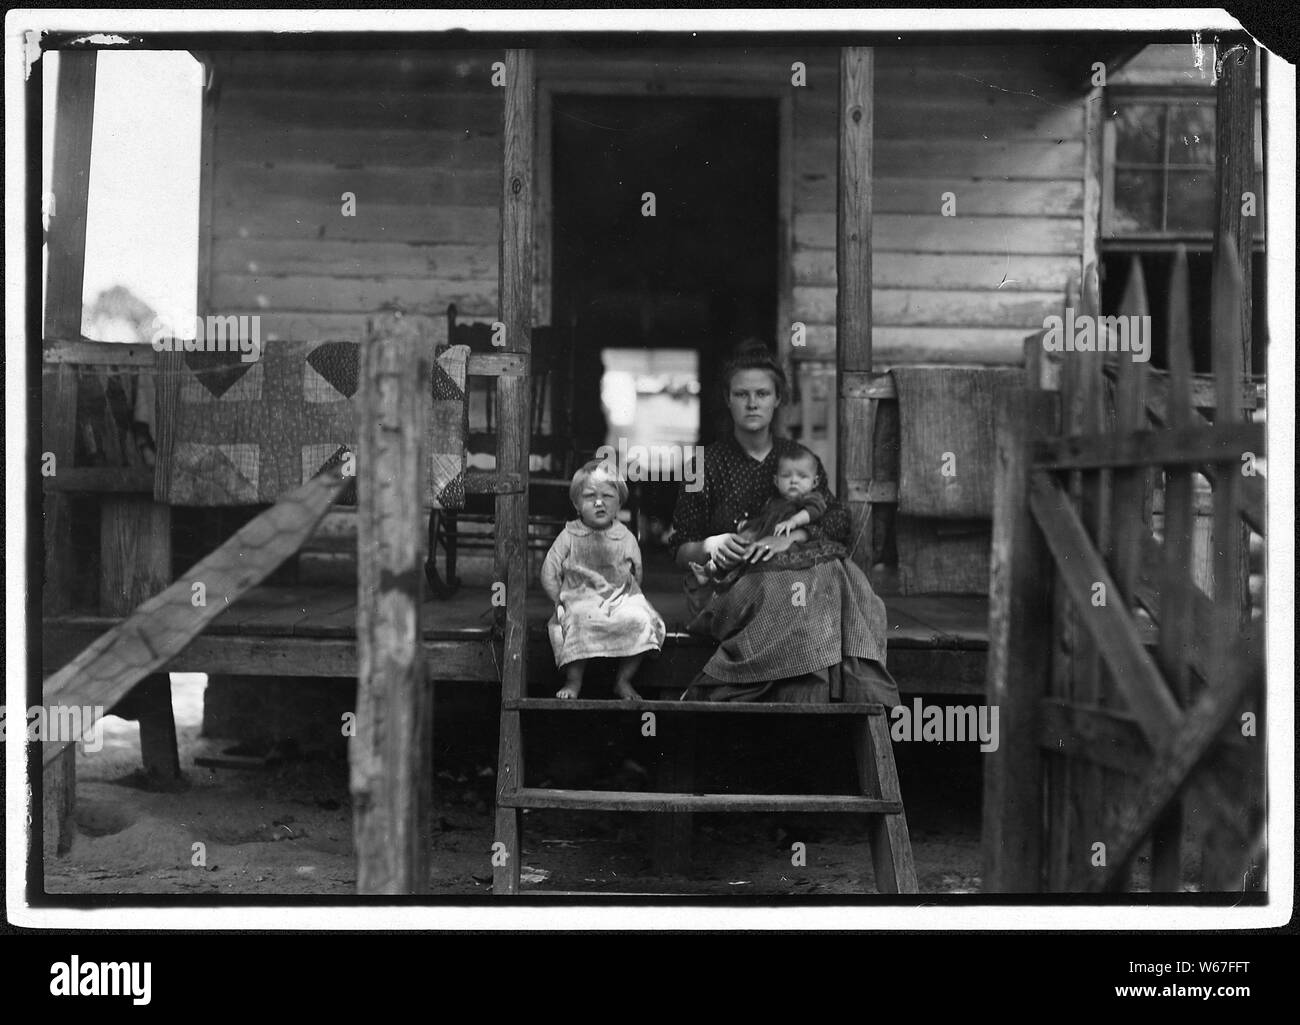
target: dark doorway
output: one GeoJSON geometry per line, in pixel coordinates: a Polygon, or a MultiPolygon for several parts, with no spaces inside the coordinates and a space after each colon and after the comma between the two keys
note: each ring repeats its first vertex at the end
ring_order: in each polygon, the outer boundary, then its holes
{"type": "Polygon", "coordinates": [[[700,442],[712,440],[721,406],[715,381],[732,345],[750,335],[772,342],[777,305],[779,118],[776,100],[623,97],[560,95],[553,97],[553,323],[575,327],[576,366],[574,424],[576,448],[589,451],[606,442],[608,428],[601,406],[602,350],[623,348],[698,352],[700,442]],[[645,193],[654,194],[654,216],[644,215],[645,193]]]}

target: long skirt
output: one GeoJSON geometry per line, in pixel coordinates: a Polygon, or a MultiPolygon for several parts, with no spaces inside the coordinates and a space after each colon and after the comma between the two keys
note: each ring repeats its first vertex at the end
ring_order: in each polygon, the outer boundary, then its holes
{"type": "Polygon", "coordinates": [[[757,700],[791,702],[824,702],[832,699],[832,669],[838,667],[845,701],[882,703],[891,708],[900,703],[897,686],[885,667],[886,622],[884,605],[861,570],[849,560],[832,559],[796,568],[754,568],[729,588],[712,595],[688,627],[693,632],[709,634],[720,646],[683,696],[695,700],[757,700]]]}

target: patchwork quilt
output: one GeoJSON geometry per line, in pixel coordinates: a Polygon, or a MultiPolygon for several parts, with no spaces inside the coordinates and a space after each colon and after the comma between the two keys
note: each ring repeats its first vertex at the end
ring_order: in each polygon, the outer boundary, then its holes
{"type": "MultiPolygon", "coordinates": [[[[359,419],[360,344],[354,341],[268,341],[256,362],[242,362],[239,352],[166,352],[159,355],[159,386],[162,392],[157,500],[179,506],[270,504],[330,466],[353,462],[359,419]]],[[[425,506],[457,510],[464,505],[465,443],[467,435],[466,370],[468,346],[438,346],[432,376],[432,410],[427,444],[428,478],[425,506]]],[[[338,503],[356,504],[355,479],[347,485],[338,503]]]]}

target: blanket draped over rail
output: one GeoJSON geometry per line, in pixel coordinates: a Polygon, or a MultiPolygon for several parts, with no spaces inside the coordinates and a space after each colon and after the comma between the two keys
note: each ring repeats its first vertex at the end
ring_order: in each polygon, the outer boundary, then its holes
{"type": "MultiPolygon", "coordinates": [[[[309,342],[268,340],[257,359],[245,362],[237,352],[162,352],[159,357],[159,387],[162,397],[155,493],[158,501],[181,506],[271,504],[327,467],[349,464],[354,458],[358,424],[360,345],[354,341],[309,342]]],[[[438,347],[434,368],[429,438],[426,442],[428,481],[424,505],[431,508],[457,509],[464,505],[465,443],[467,434],[466,377],[468,346],[438,347]]],[[[339,504],[355,504],[355,480],[339,498],[339,504]]]]}

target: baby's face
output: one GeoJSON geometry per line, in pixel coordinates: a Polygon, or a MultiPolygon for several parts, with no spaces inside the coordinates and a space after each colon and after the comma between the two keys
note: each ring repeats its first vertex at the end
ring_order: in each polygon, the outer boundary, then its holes
{"type": "Polygon", "coordinates": [[[617,519],[620,506],[618,490],[613,482],[606,477],[593,474],[586,482],[579,496],[578,513],[582,522],[589,527],[596,530],[608,529],[617,519]]]}
{"type": "Polygon", "coordinates": [[[795,499],[807,495],[816,487],[817,475],[815,467],[809,459],[783,459],[778,462],[778,468],[774,481],[778,493],[789,499],[795,499]]]}

